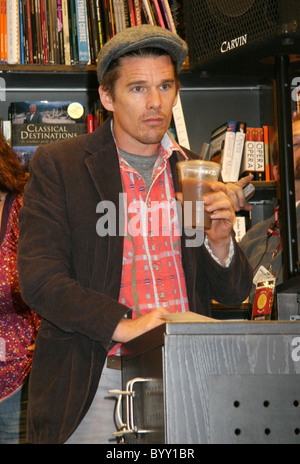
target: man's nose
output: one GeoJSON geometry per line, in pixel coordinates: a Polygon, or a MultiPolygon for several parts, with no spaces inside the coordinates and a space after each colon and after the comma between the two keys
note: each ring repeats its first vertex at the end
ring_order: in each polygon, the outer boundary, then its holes
{"type": "Polygon", "coordinates": [[[158,89],[155,88],[151,88],[148,93],[148,95],[147,108],[149,109],[153,108],[154,109],[159,109],[161,106],[161,95],[158,89]]]}

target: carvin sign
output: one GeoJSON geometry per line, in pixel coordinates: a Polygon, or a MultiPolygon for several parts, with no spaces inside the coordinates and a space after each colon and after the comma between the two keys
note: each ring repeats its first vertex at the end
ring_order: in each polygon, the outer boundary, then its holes
{"type": "Polygon", "coordinates": [[[225,53],[229,51],[240,47],[247,44],[247,34],[243,35],[230,41],[224,41],[221,46],[221,53],[225,53]]]}

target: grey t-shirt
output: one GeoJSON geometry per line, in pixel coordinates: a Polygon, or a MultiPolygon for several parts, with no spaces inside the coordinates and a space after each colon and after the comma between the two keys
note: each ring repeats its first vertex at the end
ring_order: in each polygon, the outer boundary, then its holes
{"type": "Polygon", "coordinates": [[[153,169],[156,161],[159,155],[157,154],[150,156],[143,156],[131,154],[119,149],[120,154],[123,159],[141,175],[145,182],[147,193],[149,190],[151,185],[153,173],[153,169]]]}

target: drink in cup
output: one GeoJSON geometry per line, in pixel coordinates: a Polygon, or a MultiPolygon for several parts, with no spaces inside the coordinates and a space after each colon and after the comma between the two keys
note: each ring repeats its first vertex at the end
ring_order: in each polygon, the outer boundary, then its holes
{"type": "Polygon", "coordinates": [[[184,205],[184,229],[209,229],[211,226],[211,218],[205,211],[202,199],[203,195],[211,191],[210,183],[218,181],[220,173],[220,165],[211,161],[197,160],[187,160],[177,164],[179,172],[184,205]]]}

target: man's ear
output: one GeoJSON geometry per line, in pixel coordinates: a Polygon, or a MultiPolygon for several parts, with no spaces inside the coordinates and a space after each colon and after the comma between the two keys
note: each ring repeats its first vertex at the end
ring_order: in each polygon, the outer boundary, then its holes
{"type": "Polygon", "coordinates": [[[179,94],[179,90],[177,93],[174,101],[173,108],[177,105],[179,94]]]}
{"type": "Polygon", "coordinates": [[[110,94],[110,93],[103,89],[103,86],[100,86],[98,90],[101,102],[104,108],[108,111],[113,112],[114,110],[113,100],[110,94]]]}

